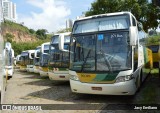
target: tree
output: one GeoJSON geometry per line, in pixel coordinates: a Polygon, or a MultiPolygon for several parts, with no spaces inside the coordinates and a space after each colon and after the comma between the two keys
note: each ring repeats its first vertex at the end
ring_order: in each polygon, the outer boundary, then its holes
{"type": "Polygon", "coordinates": [[[138,21],[142,23],[145,31],[148,31],[149,28],[153,28],[153,29],[157,28],[159,23],[158,24],[158,19],[160,19],[160,7],[153,4],[147,2],[147,0],[95,0],[91,5],[91,9],[85,13],[85,16],[97,15],[98,14],[110,13],[124,11],[130,11],[135,16],[138,21]]]}
{"type": "Polygon", "coordinates": [[[97,0],[91,4],[91,9],[84,14],[87,16],[88,16],[100,14],[108,13],[121,11],[121,5],[122,1],[120,0],[97,0]]]}
{"type": "Polygon", "coordinates": [[[72,28],[69,28],[65,29],[61,29],[57,31],[57,33],[61,33],[70,32],[72,31],[72,28]]]}
{"type": "Polygon", "coordinates": [[[31,29],[29,29],[29,32],[32,34],[36,33],[35,32],[35,30],[31,29]]]}
{"type": "Polygon", "coordinates": [[[47,37],[47,33],[46,35],[47,31],[46,29],[38,29],[36,32],[37,37],[40,39],[46,39],[47,37]]]}

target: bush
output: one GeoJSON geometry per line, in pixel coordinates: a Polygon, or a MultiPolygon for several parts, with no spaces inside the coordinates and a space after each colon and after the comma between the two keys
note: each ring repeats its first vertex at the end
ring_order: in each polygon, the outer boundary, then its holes
{"type": "Polygon", "coordinates": [[[29,42],[22,42],[16,43],[18,42],[12,42],[12,48],[14,49],[15,55],[16,57],[19,53],[20,55],[22,51],[28,50],[32,50],[33,48],[33,50],[38,46],[39,46],[43,43],[50,41],[51,40],[40,40],[36,42],[31,42],[33,43],[29,42]]]}
{"type": "Polygon", "coordinates": [[[4,37],[6,41],[12,43],[12,39],[14,38],[14,35],[10,34],[11,33],[6,33],[4,37]]]}

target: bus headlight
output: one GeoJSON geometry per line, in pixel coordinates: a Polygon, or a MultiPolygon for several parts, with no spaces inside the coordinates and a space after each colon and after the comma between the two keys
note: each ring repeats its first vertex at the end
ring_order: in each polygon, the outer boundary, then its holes
{"type": "Polygon", "coordinates": [[[77,75],[70,75],[70,79],[72,80],[79,81],[79,79],[77,75]]]}
{"type": "Polygon", "coordinates": [[[123,82],[125,82],[125,76],[121,76],[116,79],[116,83],[123,82]]]}
{"type": "Polygon", "coordinates": [[[132,79],[132,76],[131,75],[127,75],[125,76],[121,76],[116,79],[116,83],[128,81],[132,79]]]}
{"type": "Polygon", "coordinates": [[[132,75],[126,75],[125,77],[125,81],[128,81],[132,79],[132,75]]]}

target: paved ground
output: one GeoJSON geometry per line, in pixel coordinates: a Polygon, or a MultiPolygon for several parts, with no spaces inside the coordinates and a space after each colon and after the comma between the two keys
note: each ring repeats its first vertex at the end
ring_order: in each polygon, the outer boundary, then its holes
{"type": "MultiPolygon", "coordinates": [[[[46,111],[48,110],[42,111],[27,111],[27,113],[51,113],[55,112],[60,113],[78,113],[97,113],[95,112],[104,113],[135,113],[135,111],[131,111],[123,110],[115,111],[114,109],[118,107],[119,106],[115,104],[148,104],[159,103],[160,105],[160,79],[158,79],[158,76],[149,76],[143,85],[140,91],[134,96],[114,96],[98,95],[76,94],[72,93],[70,89],[70,85],[69,82],[61,83],[58,84],[51,81],[47,78],[41,78],[39,75],[31,73],[21,72],[16,71],[13,78],[11,78],[8,82],[7,90],[5,96],[4,103],[7,104],[61,104],[59,105],[55,105],[54,107],[55,109],[59,109],[63,108],[68,110],[62,110],[46,111]],[[110,108],[112,110],[101,110],[107,108],[104,106],[109,105],[107,104],[114,104],[114,105],[114,106],[111,105],[110,108]],[[84,104],[94,104],[92,108],[92,110],[84,110],[89,107],[91,106],[84,104]],[[74,104],[73,106],[71,105],[61,105],[64,104],[74,104]],[[97,109],[98,110],[93,110],[93,108],[97,109]],[[70,109],[76,109],[74,110],[69,110],[70,109]],[[85,109],[82,111],[80,109],[85,109]]],[[[2,111],[2,113],[22,113],[22,111],[2,111]]],[[[143,113],[160,113],[157,111],[149,110],[151,111],[143,111],[143,113]]],[[[137,113],[138,112],[142,113],[138,109],[137,113]]],[[[26,113],[26,111],[23,112],[26,113]]]]}

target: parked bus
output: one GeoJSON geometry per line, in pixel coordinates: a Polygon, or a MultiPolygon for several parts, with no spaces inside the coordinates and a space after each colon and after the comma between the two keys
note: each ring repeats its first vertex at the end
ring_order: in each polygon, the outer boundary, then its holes
{"type": "Polygon", "coordinates": [[[8,79],[12,77],[14,72],[14,50],[12,48],[11,43],[7,42],[5,43],[4,54],[4,60],[5,66],[4,71],[7,78],[8,79]]]}
{"type": "Polygon", "coordinates": [[[1,28],[0,31],[0,86],[1,100],[1,104],[2,104],[4,99],[5,91],[7,85],[7,81],[4,71],[4,55],[3,54],[4,50],[3,52],[4,48],[4,42],[3,37],[1,33],[1,28]]]}
{"type": "Polygon", "coordinates": [[[28,57],[27,66],[27,70],[26,68],[27,72],[34,72],[34,67],[33,69],[34,63],[34,58],[35,50],[30,50],[26,51],[28,52],[28,57]]]}
{"type": "Polygon", "coordinates": [[[134,95],[136,91],[140,88],[141,84],[145,79],[147,75],[150,71],[152,67],[152,51],[144,46],[140,45],[139,39],[147,37],[144,35],[139,35],[139,32],[145,34],[142,29],[142,25],[138,23],[135,17],[129,12],[118,12],[116,13],[111,13],[98,15],[87,17],[82,18],[75,21],[74,24],[71,38],[70,49],[70,66],[69,70],[70,78],[70,83],[72,92],[77,93],[93,94],[114,95],[134,95]]]}
{"type": "Polygon", "coordinates": [[[40,61],[40,54],[41,46],[38,46],[35,50],[34,63],[34,73],[39,73],[39,69],[40,61]]]}
{"type": "Polygon", "coordinates": [[[148,48],[150,48],[152,50],[153,62],[153,67],[155,68],[159,68],[160,55],[158,54],[160,54],[160,50],[159,45],[149,45],[148,48]]]}
{"type": "Polygon", "coordinates": [[[69,67],[69,50],[70,38],[70,34],[72,33],[68,32],[67,33],[63,33],[59,34],[53,36],[51,40],[50,54],[49,65],[49,71],[48,73],[50,80],[59,81],[69,81],[69,75],[68,71],[69,67]]]}
{"type": "Polygon", "coordinates": [[[40,76],[44,77],[47,76],[48,76],[48,64],[49,54],[49,50],[50,42],[46,42],[48,43],[43,43],[41,46],[40,60],[40,64],[39,69],[40,76]]]}
{"type": "MultiPolygon", "coordinates": [[[[0,95],[1,93],[0,97],[1,95],[0,100],[0,104],[4,104],[3,103],[5,92],[5,90],[7,85],[7,81],[4,70],[4,60],[5,62],[4,58],[5,60],[4,55],[4,40],[2,34],[2,30],[0,26],[0,95]]],[[[4,21],[2,9],[2,1],[0,1],[0,25],[1,27],[1,22],[3,22],[4,21]]]]}
{"type": "Polygon", "coordinates": [[[20,69],[20,67],[21,55],[17,55],[16,58],[16,68],[20,69]]]}
{"type": "Polygon", "coordinates": [[[26,70],[27,68],[27,64],[28,56],[28,52],[26,51],[22,51],[21,54],[20,68],[20,71],[28,71],[26,70]]]}

